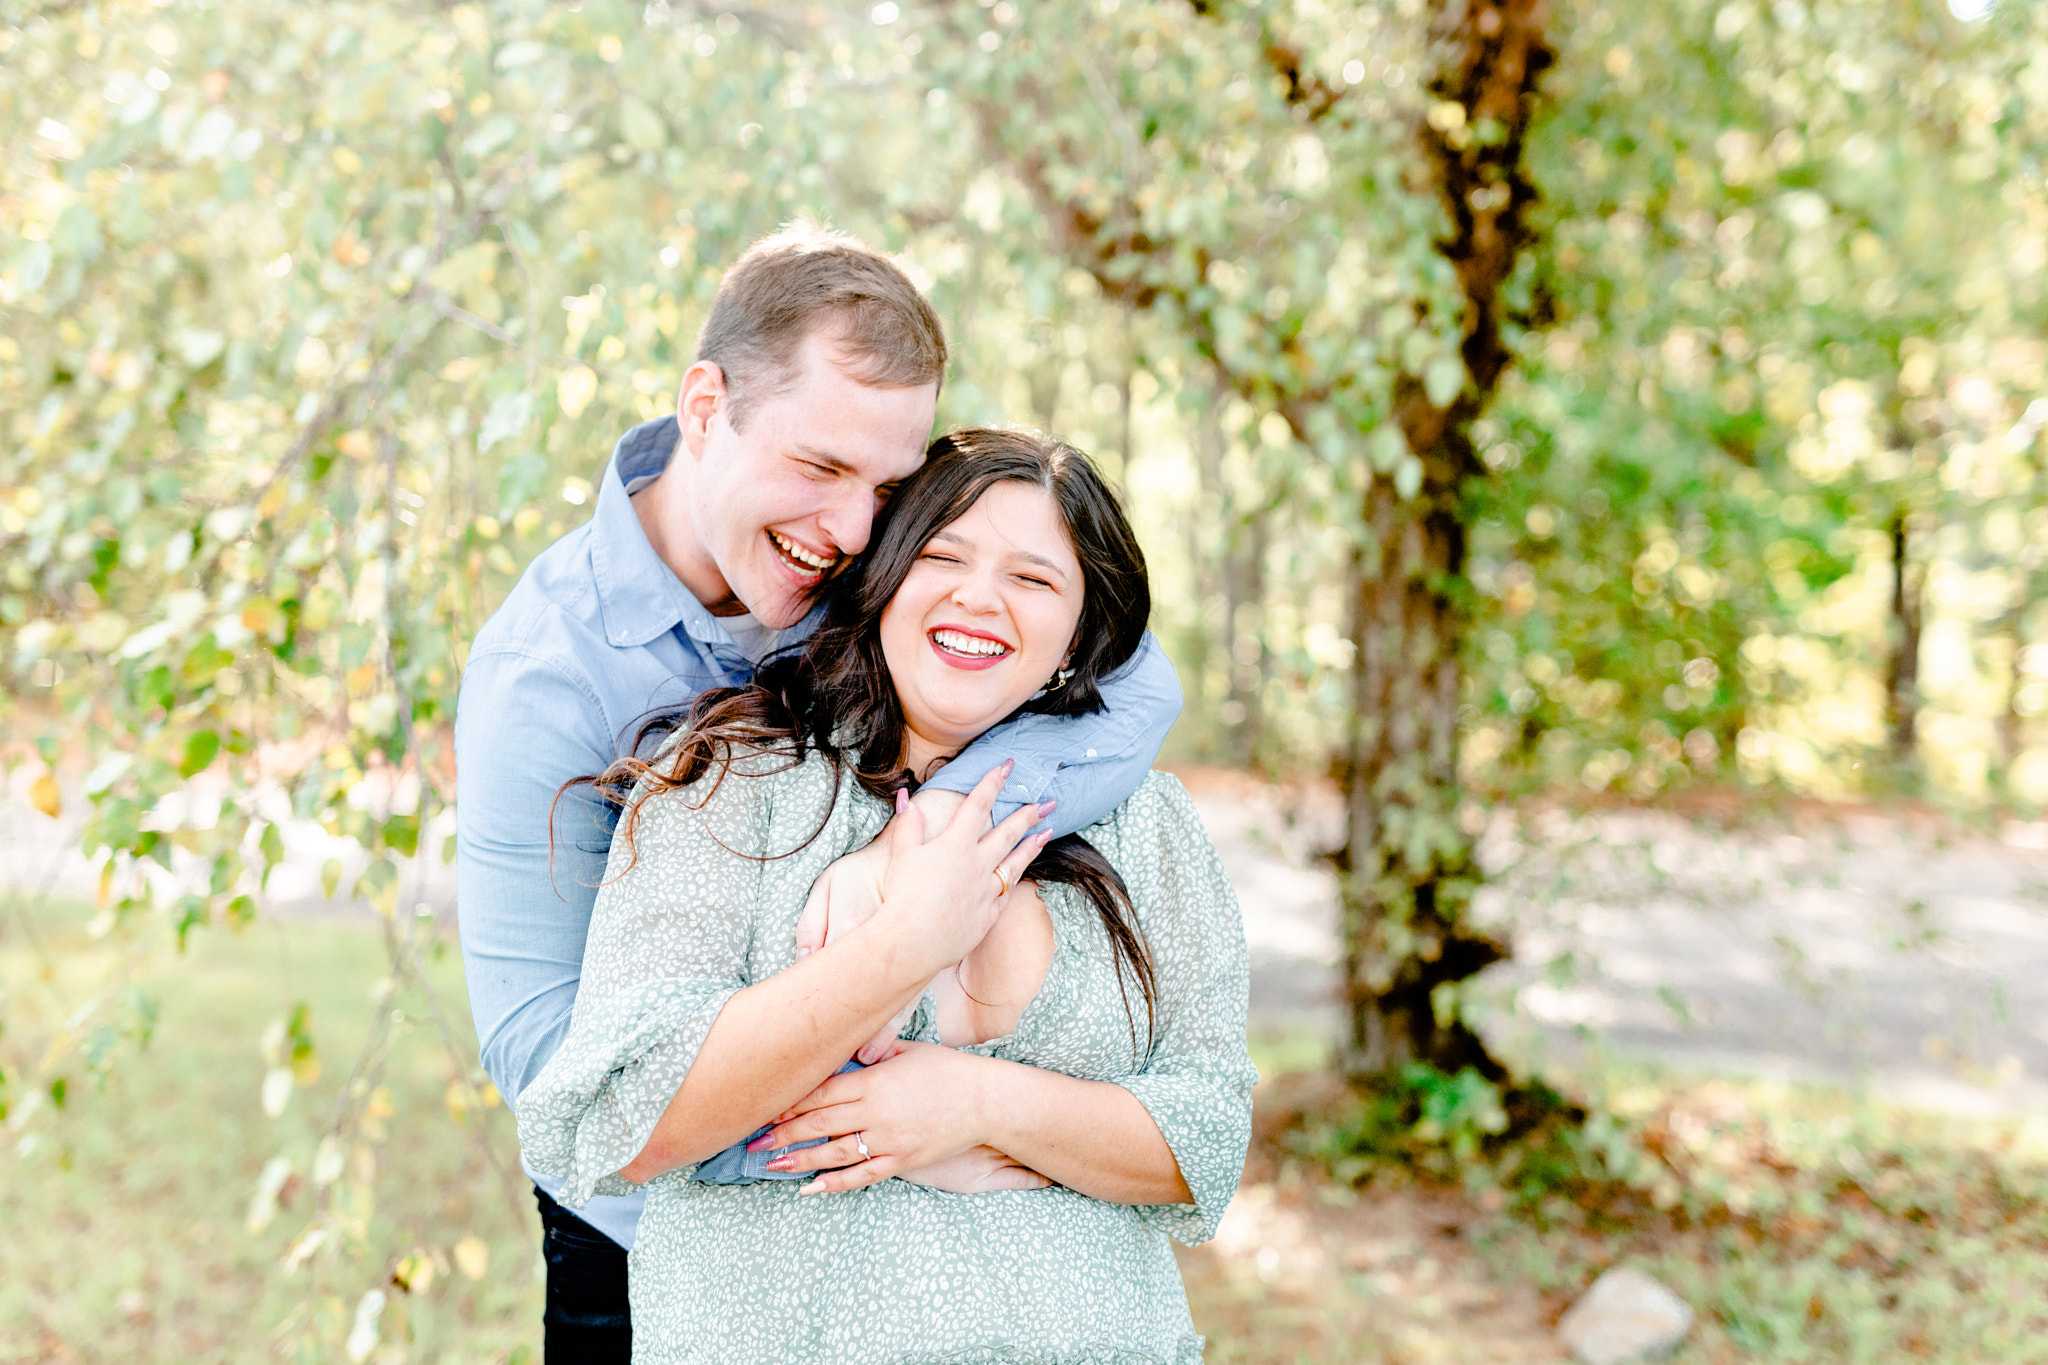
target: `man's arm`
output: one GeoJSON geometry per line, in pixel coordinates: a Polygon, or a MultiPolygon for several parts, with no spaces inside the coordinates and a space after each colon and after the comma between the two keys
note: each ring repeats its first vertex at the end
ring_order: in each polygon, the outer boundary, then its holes
{"type": "Polygon", "coordinates": [[[565,781],[602,770],[613,755],[602,705],[589,686],[548,661],[525,653],[494,651],[471,657],[465,670],[456,722],[458,911],[466,980],[485,1070],[510,1104],[561,1045],[574,1007],[590,916],[610,845],[612,811],[579,791],[555,796],[565,781]]]}
{"type": "Polygon", "coordinates": [[[1073,833],[1104,818],[1139,788],[1181,710],[1183,698],[1177,675],[1152,633],[1147,632],[1137,654],[1101,686],[1104,710],[1088,715],[1067,717],[1027,714],[989,731],[940,770],[926,786],[946,792],[966,793],[996,764],[1012,759],[1017,765],[995,807],[997,821],[1025,802],[1057,802],[1057,808],[1048,822],[1056,836],[1073,833]]]}

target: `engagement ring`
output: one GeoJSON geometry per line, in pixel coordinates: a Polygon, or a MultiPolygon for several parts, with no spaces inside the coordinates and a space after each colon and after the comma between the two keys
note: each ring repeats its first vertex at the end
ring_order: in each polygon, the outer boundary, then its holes
{"type": "Polygon", "coordinates": [[[855,1143],[862,1159],[867,1160],[871,1158],[871,1154],[865,1141],[863,1133],[856,1133],[854,1137],[855,1143]]]}

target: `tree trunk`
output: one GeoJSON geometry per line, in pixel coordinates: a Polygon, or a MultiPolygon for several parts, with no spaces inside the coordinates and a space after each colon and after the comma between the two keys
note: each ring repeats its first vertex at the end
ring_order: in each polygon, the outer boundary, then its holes
{"type": "Polygon", "coordinates": [[[1466,546],[1461,514],[1467,482],[1486,474],[1469,437],[1511,358],[1501,333],[1500,291],[1532,235],[1525,217],[1537,194],[1521,162],[1541,74],[1554,59],[1544,37],[1542,0],[1515,0],[1496,6],[1438,0],[1433,24],[1444,62],[1431,88],[1440,99],[1459,103],[1466,117],[1450,130],[1428,125],[1419,134],[1450,224],[1437,249],[1456,272],[1464,298],[1460,355],[1467,373],[1463,391],[1440,408],[1412,376],[1397,384],[1393,414],[1422,473],[1416,493],[1405,498],[1385,476],[1373,480],[1363,510],[1367,534],[1351,561],[1355,643],[1351,737],[1339,765],[1346,806],[1346,841],[1338,856],[1344,908],[1344,965],[1349,1024],[1342,1061],[1348,1073],[1362,1080],[1420,1060],[1447,1072],[1470,1066],[1496,1080],[1505,1074],[1444,992],[1507,955],[1504,946],[1468,923],[1477,876],[1470,838],[1459,822],[1456,760],[1462,648],[1466,622],[1452,586],[1463,573],[1466,546]]]}
{"type": "Polygon", "coordinates": [[[1910,769],[1915,762],[1917,745],[1918,677],[1921,636],[1921,572],[1911,560],[1908,515],[1903,507],[1895,513],[1890,527],[1893,576],[1891,651],[1886,674],[1886,712],[1892,761],[1901,772],[1910,769]]]}
{"type": "Polygon", "coordinates": [[[1191,528],[1191,545],[1206,544],[1220,549],[1215,565],[1197,563],[1204,580],[1214,583],[1222,606],[1222,619],[1211,646],[1211,664],[1220,663],[1226,681],[1220,715],[1226,727],[1225,746],[1232,763],[1242,770],[1253,765],[1259,745],[1263,691],[1262,636],[1266,539],[1263,509],[1243,509],[1233,492],[1225,466],[1228,447],[1219,412],[1226,396],[1219,383],[1196,429],[1194,445],[1198,475],[1213,517],[1213,525],[1195,518],[1196,529],[1191,528]]]}

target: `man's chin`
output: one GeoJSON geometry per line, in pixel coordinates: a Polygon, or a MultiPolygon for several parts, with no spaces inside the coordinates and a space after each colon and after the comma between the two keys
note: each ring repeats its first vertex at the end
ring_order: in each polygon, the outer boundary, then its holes
{"type": "Polygon", "coordinates": [[[807,592],[780,583],[752,599],[742,598],[743,602],[761,625],[769,629],[784,630],[796,625],[808,616],[816,604],[822,585],[807,592]]]}

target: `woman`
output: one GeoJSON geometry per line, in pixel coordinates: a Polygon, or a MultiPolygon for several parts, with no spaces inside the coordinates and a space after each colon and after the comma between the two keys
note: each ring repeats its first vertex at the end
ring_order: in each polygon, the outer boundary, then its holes
{"type": "Polygon", "coordinates": [[[1193,1244],[1212,1234],[1242,1169],[1254,1075],[1244,1048],[1246,952],[1234,898],[1184,790],[1156,772],[1114,815],[1069,840],[1021,839],[1042,806],[987,828],[1004,769],[979,786],[947,828],[925,843],[912,810],[895,824],[881,910],[865,924],[799,960],[791,937],[807,886],[830,861],[873,838],[909,786],[1017,708],[1074,712],[1097,705],[1097,685],[1136,650],[1150,605],[1142,556],[1116,503],[1080,452],[1013,432],[974,430],[943,438],[883,515],[867,561],[833,589],[824,623],[798,658],[764,667],[753,687],[705,695],[651,764],[622,763],[605,780],[632,784],[592,923],[570,1035],[517,1106],[527,1159],[567,1182],[571,1203],[646,1180],[650,1195],[630,1264],[638,1362],[1199,1361],[1168,1235],[1193,1244]],[[803,1183],[709,1184],[692,1178],[702,1163],[780,1115],[771,1143],[832,1139],[771,1161],[778,1172],[844,1167],[803,1183]],[[903,1067],[944,1069],[958,1102],[920,1135],[861,1083],[903,1067]],[[981,1145],[1006,1153],[1033,1187],[962,1194],[918,1183],[931,1163],[981,1145]],[[868,1073],[825,1079],[909,1004],[905,1040],[868,1073]]]}

